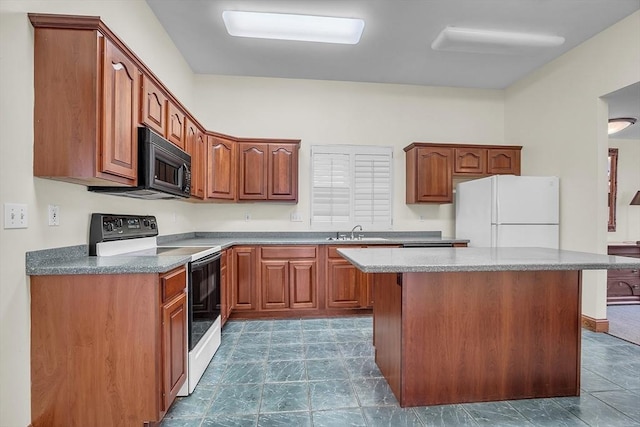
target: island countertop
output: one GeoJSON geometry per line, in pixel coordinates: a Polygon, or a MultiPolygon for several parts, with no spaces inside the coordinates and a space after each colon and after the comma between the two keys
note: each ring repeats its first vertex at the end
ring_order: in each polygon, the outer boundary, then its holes
{"type": "Polygon", "coordinates": [[[337,252],[362,271],[368,273],[450,272],[495,271],[580,270],[600,270],[640,268],[640,259],[617,256],[602,255],[583,252],[532,247],[512,248],[505,247],[501,248],[370,248],[355,249],[341,248],[337,252]]]}

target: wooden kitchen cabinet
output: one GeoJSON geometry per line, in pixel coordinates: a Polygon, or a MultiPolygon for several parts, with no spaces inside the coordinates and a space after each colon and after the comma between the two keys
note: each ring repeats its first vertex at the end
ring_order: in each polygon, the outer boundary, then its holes
{"type": "Polygon", "coordinates": [[[169,100],[167,103],[167,127],[165,133],[165,138],[181,149],[185,150],[186,141],[185,130],[185,121],[186,115],[181,109],[169,100]]]}
{"type": "Polygon", "coordinates": [[[35,31],[34,32],[34,175],[93,186],[117,185],[132,186],[137,185],[137,134],[140,70],[119,40],[97,18],[85,17],[77,22],[71,18],[36,14],[28,14],[35,31]]]}
{"type": "Polygon", "coordinates": [[[142,425],[146,422],[158,423],[165,414],[186,377],[187,336],[186,331],[186,269],[181,267],[164,274],[69,275],[31,276],[31,426],[104,425],[142,425]]]}
{"type": "Polygon", "coordinates": [[[208,199],[216,199],[228,201],[232,201],[236,200],[236,156],[237,150],[236,143],[231,137],[215,134],[209,134],[207,137],[207,160],[205,169],[207,178],[206,193],[208,199]]]}
{"type": "Polygon", "coordinates": [[[453,163],[453,149],[446,147],[414,147],[406,152],[406,203],[423,203],[427,202],[440,203],[451,203],[453,199],[453,185],[452,181],[453,163]]]}
{"type": "Polygon", "coordinates": [[[342,248],[391,247],[401,247],[398,245],[381,245],[369,246],[348,244],[350,245],[332,245],[328,247],[327,266],[327,307],[338,308],[373,308],[373,275],[371,274],[362,272],[337,253],[337,249],[342,248]]]}
{"type": "Polygon", "coordinates": [[[187,347],[188,343],[187,332],[187,296],[185,291],[187,279],[186,268],[182,267],[160,276],[162,295],[161,317],[162,321],[162,358],[161,365],[163,370],[162,393],[163,404],[161,409],[166,412],[176,397],[187,376],[187,347]]]}
{"type": "Polygon", "coordinates": [[[298,194],[298,159],[299,141],[284,141],[256,139],[252,140],[242,139],[238,144],[238,200],[259,200],[290,201],[297,202],[298,194]]]}
{"type": "MultiPolygon", "coordinates": [[[[607,275],[607,305],[630,304],[640,304],[640,270],[636,269],[626,269],[624,270],[608,270],[607,275]]],[[[608,247],[608,254],[636,258],[640,258],[640,245],[636,244],[610,244],[608,247]]]]}
{"type": "Polygon", "coordinates": [[[171,142],[182,150],[186,150],[186,115],[180,108],[170,101],[163,89],[154,83],[149,76],[143,75],[142,92],[140,110],[140,123],[147,126],[171,142]]]}
{"type": "Polygon", "coordinates": [[[238,158],[239,162],[238,177],[238,200],[267,200],[268,155],[268,144],[264,143],[248,142],[240,142],[238,145],[238,158]]]}
{"type": "Polygon", "coordinates": [[[486,149],[478,148],[453,148],[455,157],[454,162],[454,174],[462,174],[481,175],[486,173],[487,151],[486,149]]]}
{"type": "Polygon", "coordinates": [[[520,175],[521,153],[522,146],[503,146],[429,143],[413,143],[403,149],[406,153],[406,203],[453,203],[453,178],[477,178],[499,174],[509,174],[520,175]]]}
{"type": "Polygon", "coordinates": [[[233,297],[233,311],[249,311],[258,310],[257,297],[257,277],[256,273],[257,263],[257,248],[253,246],[237,246],[232,249],[231,278],[233,297]]]}
{"type": "Polygon", "coordinates": [[[295,143],[281,144],[272,143],[268,145],[268,157],[267,200],[293,201],[297,202],[298,192],[298,158],[299,144],[295,143]]]}
{"type": "Polygon", "coordinates": [[[500,149],[494,148],[488,149],[487,160],[487,175],[504,174],[520,175],[520,153],[521,153],[520,149],[500,149]]]}
{"type": "Polygon", "coordinates": [[[140,110],[141,112],[140,123],[146,125],[160,135],[164,137],[167,126],[166,122],[167,118],[167,98],[163,91],[148,76],[144,75],[142,79],[143,82],[142,87],[141,106],[140,110]]]}
{"type": "Polygon", "coordinates": [[[205,191],[205,169],[206,137],[203,130],[202,130],[188,118],[185,119],[186,124],[185,128],[186,140],[186,151],[191,157],[191,196],[200,199],[204,199],[205,191]]]}
{"type": "Polygon", "coordinates": [[[258,280],[260,284],[261,310],[303,309],[317,308],[317,274],[318,270],[317,251],[317,246],[262,246],[260,250],[260,276],[258,280]]]}

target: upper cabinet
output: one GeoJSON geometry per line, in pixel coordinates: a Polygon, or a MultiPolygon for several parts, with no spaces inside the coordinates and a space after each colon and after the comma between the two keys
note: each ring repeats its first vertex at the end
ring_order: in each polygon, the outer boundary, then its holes
{"type": "Polygon", "coordinates": [[[97,17],[41,14],[28,14],[34,29],[34,76],[35,96],[34,119],[34,176],[52,178],[92,186],[136,186],[138,174],[138,126],[146,126],[190,154],[192,170],[192,199],[235,201],[298,201],[298,160],[299,140],[259,139],[242,139],[205,131],[172,94],[122,41],[97,17]]]}
{"type": "Polygon", "coordinates": [[[298,193],[297,185],[298,181],[298,153],[300,141],[254,139],[256,140],[242,140],[238,144],[239,159],[238,200],[297,201],[298,193]]]}
{"type": "Polygon", "coordinates": [[[97,18],[84,18],[78,21],[47,15],[29,14],[34,29],[34,176],[46,177],[88,185],[124,185],[133,186],[137,184],[137,132],[140,74],[140,70],[133,59],[97,18]]]}
{"type": "Polygon", "coordinates": [[[167,111],[167,99],[162,90],[147,76],[143,76],[143,80],[141,102],[141,115],[140,122],[146,125],[161,135],[165,134],[167,111]]]}
{"type": "Polygon", "coordinates": [[[207,177],[207,184],[206,188],[207,198],[230,201],[236,201],[236,143],[232,138],[221,135],[207,135],[207,160],[205,169],[207,177]]]}
{"type": "Polygon", "coordinates": [[[238,143],[239,163],[238,200],[267,200],[267,194],[268,144],[253,142],[242,142],[238,143]]]}
{"type": "Polygon", "coordinates": [[[164,90],[154,83],[150,76],[143,76],[142,91],[140,110],[141,113],[140,122],[152,129],[180,148],[186,151],[186,115],[180,108],[170,101],[164,90]]]}
{"type": "Polygon", "coordinates": [[[521,146],[497,146],[429,143],[414,143],[404,148],[406,155],[406,203],[453,203],[453,178],[463,178],[480,177],[499,174],[507,174],[520,175],[520,164],[521,146]]]}
{"type": "Polygon", "coordinates": [[[208,135],[207,150],[207,198],[231,201],[280,201],[297,202],[298,192],[298,162],[299,140],[240,139],[218,134],[208,135]]]}
{"type": "Polygon", "coordinates": [[[167,127],[165,135],[168,140],[183,150],[185,149],[185,114],[181,109],[171,102],[168,102],[167,115],[168,116],[167,123],[167,127]]]}
{"type": "Polygon", "coordinates": [[[185,117],[185,150],[191,157],[191,196],[199,199],[203,199],[205,195],[205,170],[206,160],[205,156],[206,152],[206,136],[203,130],[198,127],[191,119],[185,117]]]}

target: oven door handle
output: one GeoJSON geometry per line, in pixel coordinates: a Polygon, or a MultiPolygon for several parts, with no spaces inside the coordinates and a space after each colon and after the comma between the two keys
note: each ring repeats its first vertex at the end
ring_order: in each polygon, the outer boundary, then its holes
{"type": "Polygon", "coordinates": [[[192,261],[191,266],[193,268],[198,268],[204,265],[208,264],[221,258],[221,253],[215,253],[217,254],[212,254],[205,257],[196,261],[192,261]]]}

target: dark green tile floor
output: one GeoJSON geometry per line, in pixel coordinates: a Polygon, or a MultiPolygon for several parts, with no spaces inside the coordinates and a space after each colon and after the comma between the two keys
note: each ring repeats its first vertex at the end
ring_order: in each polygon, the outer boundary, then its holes
{"type": "Polygon", "coordinates": [[[223,331],[222,344],[192,395],[177,399],[161,425],[167,427],[222,427],[267,426],[272,427],[440,426],[590,426],[624,427],[640,426],[640,347],[606,334],[598,334],[582,330],[582,356],[581,397],[559,398],[433,406],[401,409],[375,363],[373,357],[371,317],[329,319],[260,321],[229,321],[223,331]]]}

